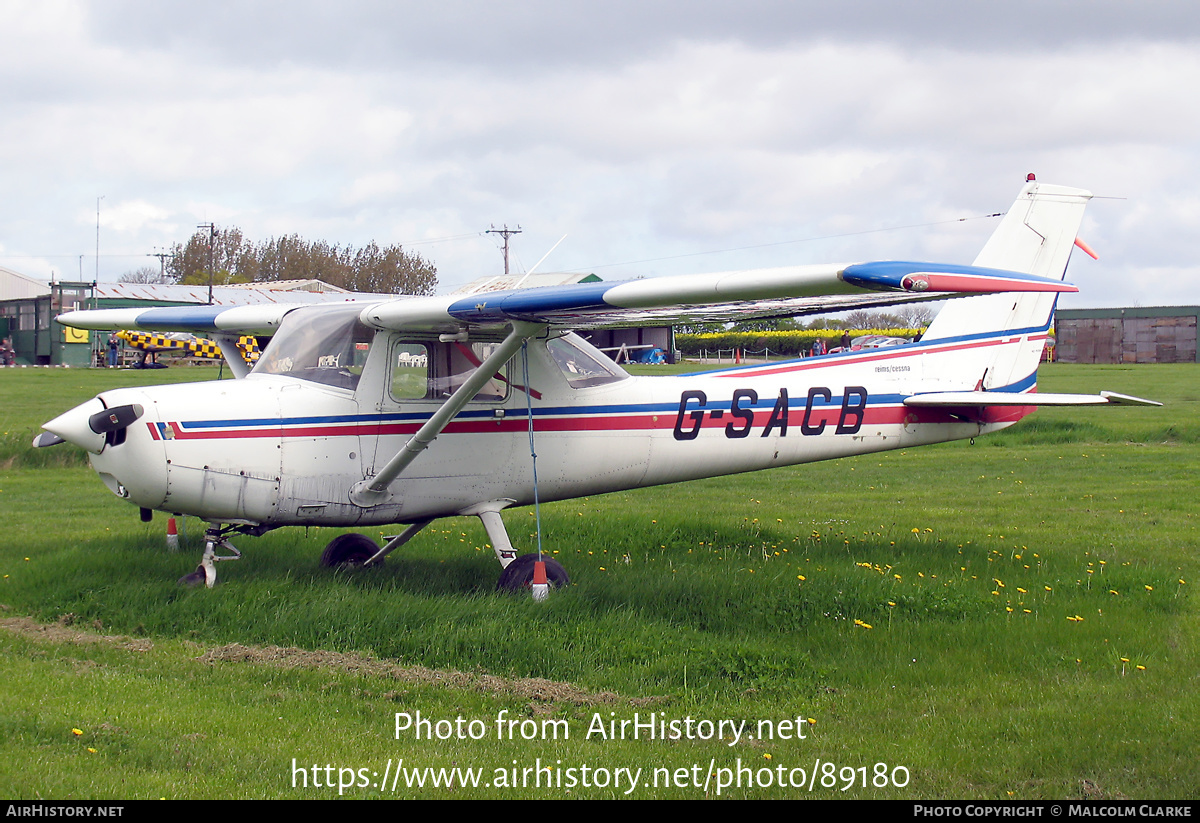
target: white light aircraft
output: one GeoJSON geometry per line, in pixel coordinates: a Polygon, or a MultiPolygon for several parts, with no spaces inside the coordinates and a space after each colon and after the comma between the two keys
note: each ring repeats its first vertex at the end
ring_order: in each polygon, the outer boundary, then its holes
{"type": "Polygon", "coordinates": [[[60,323],[86,329],[134,328],[198,333],[218,341],[238,380],[108,391],[45,424],[35,446],[68,442],[83,447],[107,488],[151,516],[152,510],[196,516],[209,523],[202,563],[185,581],[215,583],[215,562],[241,557],[228,538],[234,532],[257,536],[282,526],[372,527],[406,523],[407,528],[383,546],[358,533],[341,534],[325,548],[324,565],[377,563],[438,517],[478,515],[502,566],[500,588],[526,588],[543,567],[554,585],[568,581],[561,565],[514,549],[499,514],[508,507],[974,437],[1009,426],[1039,406],[1152,402],[1109,393],[1093,396],[1036,393],[1037,370],[1059,293],[1077,291],[1063,279],[1089,192],[1035,182],[1032,176],[972,265],[884,262],[805,266],[446,296],[315,306],[193,307],[80,311],[62,315],[60,323]],[[633,378],[572,332],[592,328],[793,315],[950,298],[918,343],[705,373],[633,378]],[[274,335],[252,370],[235,349],[242,334],[274,335]]]}

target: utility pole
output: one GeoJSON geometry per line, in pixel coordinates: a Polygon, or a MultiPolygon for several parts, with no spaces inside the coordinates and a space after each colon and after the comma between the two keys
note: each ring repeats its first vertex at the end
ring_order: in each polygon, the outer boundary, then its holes
{"type": "Polygon", "coordinates": [[[199,229],[208,229],[209,233],[209,241],[208,245],[209,263],[208,267],[209,271],[208,305],[213,305],[213,285],[215,273],[214,270],[214,248],[217,231],[214,224],[210,222],[206,224],[201,224],[196,227],[199,229]]]}
{"type": "Polygon", "coordinates": [[[96,243],[95,270],[96,280],[98,280],[99,250],[100,240],[100,202],[105,196],[97,196],[96,217],[96,243]]]}
{"type": "Polygon", "coordinates": [[[172,254],[165,252],[158,252],[147,255],[160,259],[160,283],[165,283],[165,258],[174,256],[172,254]]]}
{"type": "Polygon", "coordinates": [[[504,228],[499,230],[495,229],[494,225],[485,233],[493,233],[500,234],[503,238],[504,274],[509,275],[509,238],[513,235],[522,233],[522,228],[518,225],[517,229],[509,229],[505,223],[504,228]]]}

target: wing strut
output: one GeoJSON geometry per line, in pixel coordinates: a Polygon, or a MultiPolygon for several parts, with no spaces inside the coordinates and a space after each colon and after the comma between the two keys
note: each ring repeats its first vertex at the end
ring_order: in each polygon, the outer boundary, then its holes
{"type": "Polygon", "coordinates": [[[544,332],[546,325],[514,321],[511,332],[505,339],[439,408],[387,464],[373,476],[355,484],[350,493],[350,501],[359,507],[368,508],[384,502],[389,496],[388,487],[400,474],[436,437],[462,409],[520,348],[525,341],[544,332]]]}
{"type": "Polygon", "coordinates": [[[223,357],[228,364],[236,379],[244,378],[250,372],[250,367],[246,362],[237,346],[239,335],[235,334],[224,334],[218,333],[210,336],[217,343],[223,357]]]}

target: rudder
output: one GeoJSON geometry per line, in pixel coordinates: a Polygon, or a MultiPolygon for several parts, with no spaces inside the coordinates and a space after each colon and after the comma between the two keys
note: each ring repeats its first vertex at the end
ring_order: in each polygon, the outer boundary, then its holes
{"type": "MultiPolygon", "coordinates": [[[[964,378],[981,380],[981,388],[1020,390],[1036,370],[1053,315],[1057,295],[1042,293],[1007,293],[951,300],[942,308],[922,338],[923,344],[960,338],[978,340],[1000,335],[1010,344],[979,348],[982,357],[964,378]]],[[[1062,281],[1087,203],[1092,196],[1089,191],[1029,181],[975,260],[973,265],[1021,272],[1062,281]]]]}

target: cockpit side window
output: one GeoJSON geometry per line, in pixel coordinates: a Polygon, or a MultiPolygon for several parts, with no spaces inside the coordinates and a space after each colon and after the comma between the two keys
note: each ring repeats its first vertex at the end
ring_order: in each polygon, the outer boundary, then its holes
{"type": "Polygon", "coordinates": [[[341,388],[356,389],[376,332],[358,321],[362,306],[300,309],[288,314],[251,373],[284,375],[341,388]]]}

